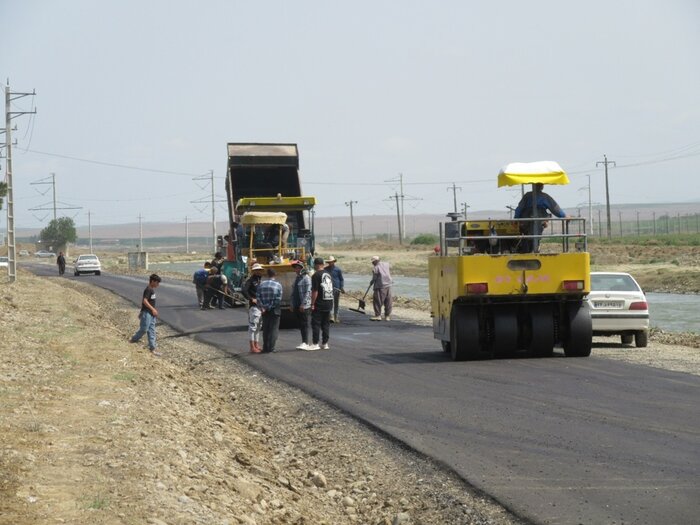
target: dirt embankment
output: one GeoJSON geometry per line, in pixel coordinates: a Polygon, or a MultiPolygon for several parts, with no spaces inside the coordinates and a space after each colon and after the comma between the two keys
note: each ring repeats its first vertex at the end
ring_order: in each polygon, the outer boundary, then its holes
{"type": "Polygon", "coordinates": [[[0,524],[213,524],[453,524],[520,523],[503,509],[430,462],[377,435],[346,416],[292,388],[267,379],[234,358],[237,352],[245,351],[245,337],[233,339],[230,355],[159,327],[161,358],[154,357],[141,345],[128,345],[127,338],[136,329],[136,308],[109,293],[76,281],[36,278],[22,271],[18,282],[0,289],[0,322],[3,329],[0,354],[0,524]]]}

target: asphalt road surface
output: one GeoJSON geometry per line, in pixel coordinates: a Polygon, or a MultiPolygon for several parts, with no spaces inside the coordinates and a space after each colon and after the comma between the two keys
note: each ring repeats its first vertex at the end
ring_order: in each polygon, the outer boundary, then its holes
{"type": "MultiPolygon", "coordinates": [[[[283,330],[275,354],[247,355],[246,318],[244,309],[199,311],[193,284],[163,280],[156,301],[162,322],[197,339],[237,355],[256,368],[332,404],[444,464],[515,513],[536,523],[614,523],[687,524],[700,522],[700,377],[598,358],[576,358],[516,359],[454,363],[443,353],[429,328],[398,322],[371,323],[367,316],[345,311],[339,324],[331,326],[331,351],[303,352],[292,349],[301,341],[297,330],[283,330]]],[[[146,284],[145,278],[107,275],[78,277],[137,303],[146,284]]],[[[58,277],[53,266],[31,264],[36,273],[58,277]]]]}

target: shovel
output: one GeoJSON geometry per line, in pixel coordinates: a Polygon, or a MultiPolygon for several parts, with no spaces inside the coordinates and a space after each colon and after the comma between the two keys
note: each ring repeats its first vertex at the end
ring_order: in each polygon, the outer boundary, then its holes
{"type": "Polygon", "coordinates": [[[356,308],[349,308],[349,310],[355,312],[360,313],[364,315],[365,314],[365,310],[366,304],[365,300],[367,296],[369,291],[373,284],[371,281],[363,297],[359,301],[358,307],[356,308]]]}

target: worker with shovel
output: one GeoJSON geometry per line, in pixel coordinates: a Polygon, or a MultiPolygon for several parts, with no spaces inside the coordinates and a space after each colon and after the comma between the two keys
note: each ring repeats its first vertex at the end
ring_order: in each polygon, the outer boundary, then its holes
{"type": "Polygon", "coordinates": [[[380,257],[375,255],[371,258],[373,277],[369,284],[374,286],[373,302],[374,312],[374,316],[369,319],[372,321],[381,321],[382,305],[384,308],[384,321],[391,321],[392,303],[392,295],[391,291],[392,281],[389,263],[380,261],[380,257]]]}

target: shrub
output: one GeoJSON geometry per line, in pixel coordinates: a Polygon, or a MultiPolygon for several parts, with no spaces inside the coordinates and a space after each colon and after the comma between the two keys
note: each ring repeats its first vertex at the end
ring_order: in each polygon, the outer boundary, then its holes
{"type": "Polygon", "coordinates": [[[439,239],[437,235],[433,234],[418,234],[411,242],[412,245],[433,245],[438,243],[439,239]]]}

